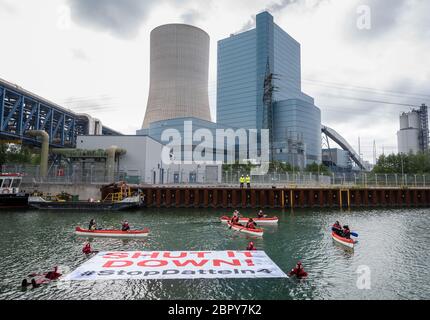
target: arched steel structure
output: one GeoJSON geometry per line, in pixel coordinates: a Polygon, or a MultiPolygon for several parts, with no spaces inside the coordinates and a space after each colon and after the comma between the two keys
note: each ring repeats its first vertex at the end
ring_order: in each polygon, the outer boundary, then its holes
{"type": "Polygon", "coordinates": [[[333,129],[326,126],[322,125],[321,129],[323,134],[324,134],[335,142],[344,150],[348,152],[350,157],[357,165],[360,169],[364,170],[368,170],[366,163],[363,161],[359,155],[345,139],[338,133],[333,129]]]}

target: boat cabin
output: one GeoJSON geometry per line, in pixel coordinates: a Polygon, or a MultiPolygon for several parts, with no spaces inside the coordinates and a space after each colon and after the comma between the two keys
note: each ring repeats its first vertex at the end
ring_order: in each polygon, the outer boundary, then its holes
{"type": "Polygon", "coordinates": [[[22,174],[14,173],[0,173],[0,194],[16,194],[20,192],[19,189],[20,186],[22,181],[22,174]]]}

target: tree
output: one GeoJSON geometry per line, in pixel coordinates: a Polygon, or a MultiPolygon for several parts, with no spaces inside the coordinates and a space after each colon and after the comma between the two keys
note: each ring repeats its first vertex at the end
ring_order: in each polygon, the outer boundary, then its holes
{"type": "Polygon", "coordinates": [[[14,144],[0,143],[0,166],[8,164],[38,164],[37,160],[41,157],[38,155],[33,153],[32,149],[28,147],[20,145],[14,144]]]}
{"type": "Polygon", "coordinates": [[[328,167],[327,167],[324,165],[320,165],[316,163],[312,163],[314,164],[308,164],[305,170],[307,172],[319,174],[330,174],[331,172],[328,167]]]}
{"type": "Polygon", "coordinates": [[[380,156],[373,170],[373,173],[378,174],[402,174],[400,173],[409,174],[430,174],[430,153],[426,152],[421,152],[416,154],[392,154],[387,156],[383,155],[380,156]]]}

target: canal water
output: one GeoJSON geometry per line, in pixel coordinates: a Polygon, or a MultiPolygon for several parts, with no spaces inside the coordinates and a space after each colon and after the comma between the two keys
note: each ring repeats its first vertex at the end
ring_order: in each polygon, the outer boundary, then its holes
{"type": "MultiPolygon", "coordinates": [[[[242,234],[238,234],[219,222],[219,216],[231,213],[227,210],[203,209],[146,209],[141,211],[116,213],[76,212],[8,211],[1,209],[0,218],[0,299],[430,299],[430,256],[428,248],[430,244],[430,209],[359,210],[355,211],[321,210],[286,211],[274,210],[265,212],[280,217],[279,226],[265,227],[264,238],[254,239],[242,234]],[[288,272],[300,259],[309,275],[306,280],[288,279],[208,279],[186,280],[116,280],[92,282],[54,282],[36,289],[21,290],[20,282],[29,273],[46,271],[56,264],[65,270],[73,270],[88,259],[81,252],[85,239],[74,236],[74,228],[79,225],[86,227],[93,216],[99,225],[108,228],[119,227],[120,221],[127,219],[133,228],[149,227],[151,232],[148,238],[143,240],[93,239],[92,246],[94,250],[243,250],[251,239],[259,250],[264,250],[281,269],[288,272]],[[353,251],[348,251],[332,241],[329,228],[336,220],[348,225],[359,234],[359,242],[353,251]],[[365,282],[371,289],[363,289],[363,270],[370,273],[369,281],[365,282]]],[[[256,214],[251,210],[242,210],[243,215],[256,214]]]]}

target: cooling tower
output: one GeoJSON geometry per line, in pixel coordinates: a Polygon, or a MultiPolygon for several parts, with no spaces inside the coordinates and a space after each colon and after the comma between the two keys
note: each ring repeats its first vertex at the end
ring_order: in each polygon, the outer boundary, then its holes
{"type": "Polygon", "coordinates": [[[147,108],[142,128],[148,128],[150,123],[163,120],[186,117],[193,117],[209,121],[211,120],[209,107],[208,88],[209,56],[209,35],[198,27],[182,24],[168,24],[156,28],[151,32],[150,69],[150,87],[147,108]]]}

